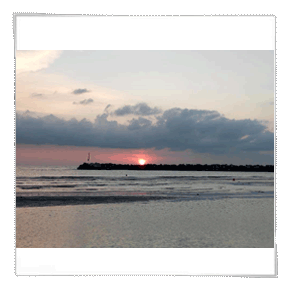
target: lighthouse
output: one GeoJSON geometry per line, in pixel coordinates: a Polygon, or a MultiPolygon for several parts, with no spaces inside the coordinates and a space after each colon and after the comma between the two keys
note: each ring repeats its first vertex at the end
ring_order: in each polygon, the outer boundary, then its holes
{"type": "Polygon", "coordinates": [[[90,153],[88,153],[87,162],[91,161],[90,160],[90,153]]]}

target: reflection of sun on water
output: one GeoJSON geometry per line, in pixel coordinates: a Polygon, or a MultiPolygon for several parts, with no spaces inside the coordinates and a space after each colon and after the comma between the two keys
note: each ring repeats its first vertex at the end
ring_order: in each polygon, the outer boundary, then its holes
{"type": "Polygon", "coordinates": [[[140,165],[143,165],[147,162],[143,159],[139,159],[138,161],[140,165]]]}

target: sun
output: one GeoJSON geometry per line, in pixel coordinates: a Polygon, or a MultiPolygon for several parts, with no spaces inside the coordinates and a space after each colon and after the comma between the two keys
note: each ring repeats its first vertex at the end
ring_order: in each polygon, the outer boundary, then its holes
{"type": "Polygon", "coordinates": [[[144,165],[146,162],[147,161],[143,159],[139,159],[138,161],[140,165],[144,165]]]}

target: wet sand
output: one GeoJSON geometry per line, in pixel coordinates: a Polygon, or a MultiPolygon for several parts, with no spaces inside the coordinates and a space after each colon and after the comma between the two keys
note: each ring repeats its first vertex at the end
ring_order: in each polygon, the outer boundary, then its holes
{"type": "Polygon", "coordinates": [[[186,201],[155,200],[124,203],[104,203],[88,205],[74,205],[45,207],[16,207],[16,247],[21,248],[149,248],[268,248],[274,247],[274,198],[268,198],[252,199],[244,198],[186,201]]]}
{"type": "Polygon", "coordinates": [[[145,201],[166,199],[170,199],[169,197],[155,196],[94,196],[96,197],[90,196],[39,196],[25,197],[21,196],[16,198],[16,207],[40,207],[55,206],[78,205],[98,204],[103,203],[119,203],[128,202],[145,201]]]}

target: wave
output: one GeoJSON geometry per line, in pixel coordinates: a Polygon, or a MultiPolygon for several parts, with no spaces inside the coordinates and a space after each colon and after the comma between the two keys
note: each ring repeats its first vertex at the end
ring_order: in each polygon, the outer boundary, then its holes
{"type": "Polygon", "coordinates": [[[18,184],[17,188],[24,189],[36,189],[53,188],[74,188],[78,186],[79,185],[29,185],[19,186],[18,184]]]}
{"type": "Polygon", "coordinates": [[[113,181],[123,181],[142,180],[146,181],[155,180],[215,180],[219,179],[224,180],[232,180],[233,178],[237,181],[254,180],[264,180],[273,181],[273,178],[256,176],[245,177],[229,176],[158,176],[150,177],[148,176],[144,177],[130,176],[132,177],[126,176],[117,176],[113,177],[107,176],[39,176],[35,177],[25,176],[16,177],[17,181],[36,180],[42,181],[49,180],[56,180],[79,181],[77,180],[84,181],[106,180],[113,181]]]}

